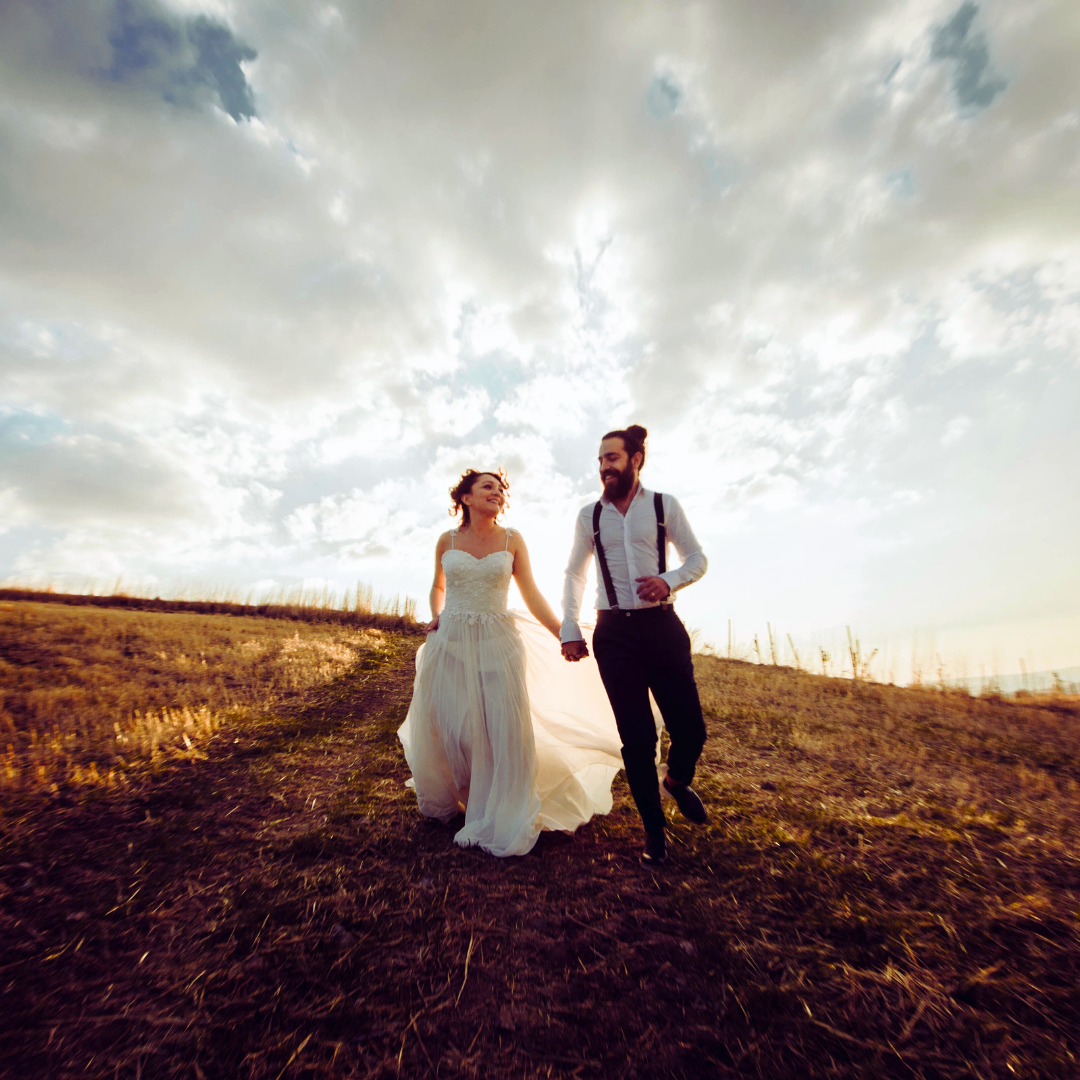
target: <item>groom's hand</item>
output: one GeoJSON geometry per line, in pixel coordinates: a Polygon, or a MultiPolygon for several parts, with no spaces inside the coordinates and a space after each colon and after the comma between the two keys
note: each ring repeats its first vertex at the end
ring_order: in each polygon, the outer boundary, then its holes
{"type": "Polygon", "coordinates": [[[563,656],[567,661],[576,662],[589,657],[589,651],[584,641],[578,641],[571,641],[563,643],[561,647],[563,656]]]}
{"type": "Polygon", "coordinates": [[[670,595],[670,587],[662,578],[655,576],[636,577],[637,587],[637,594],[640,599],[646,602],[661,602],[670,595]]]}

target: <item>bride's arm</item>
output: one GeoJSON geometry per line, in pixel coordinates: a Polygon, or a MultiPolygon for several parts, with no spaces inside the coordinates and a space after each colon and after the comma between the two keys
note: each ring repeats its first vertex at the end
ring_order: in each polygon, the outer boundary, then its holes
{"type": "Polygon", "coordinates": [[[522,537],[515,530],[511,537],[509,549],[514,555],[513,575],[518,586],[519,591],[528,609],[537,620],[557,638],[560,636],[561,624],[550,606],[540,592],[534,580],[527,548],[522,537]]]}
{"type": "Polygon", "coordinates": [[[438,628],[440,615],[445,602],[445,575],[442,564],[442,554],[449,549],[449,533],[445,533],[438,539],[435,555],[435,570],[433,582],[429,596],[430,609],[432,614],[432,620],[425,628],[426,633],[432,632],[438,628]]]}

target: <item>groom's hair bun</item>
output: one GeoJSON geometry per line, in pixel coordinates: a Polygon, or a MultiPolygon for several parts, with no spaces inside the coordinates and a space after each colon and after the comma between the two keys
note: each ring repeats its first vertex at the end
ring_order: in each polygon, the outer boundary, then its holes
{"type": "Polygon", "coordinates": [[[604,435],[602,439],[615,438],[621,438],[628,457],[632,458],[635,453],[640,453],[642,458],[640,465],[644,466],[646,455],[646,443],[648,432],[642,425],[633,424],[624,429],[613,430],[604,435]]]}

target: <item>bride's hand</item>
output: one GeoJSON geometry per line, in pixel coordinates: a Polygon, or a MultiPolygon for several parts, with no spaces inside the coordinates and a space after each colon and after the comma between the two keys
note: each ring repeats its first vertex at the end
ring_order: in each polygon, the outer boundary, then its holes
{"type": "Polygon", "coordinates": [[[439,616],[436,616],[431,622],[424,627],[425,634],[429,634],[437,630],[439,626],[439,616]]]}

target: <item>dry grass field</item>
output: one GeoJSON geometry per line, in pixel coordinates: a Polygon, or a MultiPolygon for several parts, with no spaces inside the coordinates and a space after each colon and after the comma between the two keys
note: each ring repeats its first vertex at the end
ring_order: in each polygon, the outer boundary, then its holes
{"type": "Polygon", "coordinates": [[[117,786],[132,768],[167,757],[205,757],[203,746],[223,725],[236,724],[280,705],[304,690],[336,678],[381,640],[381,629],[270,618],[254,619],[180,612],[166,613],[0,601],[0,788],[58,790],[61,784],[117,786]]]}
{"type": "Polygon", "coordinates": [[[408,707],[415,633],[320,638],[270,620],[119,613],[129,621],[79,623],[101,613],[36,605],[2,611],[4,710],[9,732],[74,732],[71,747],[38,762],[25,738],[11,749],[18,778],[0,794],[0,1038],[10,1076],[103,1078],[484,1077],[1038,1078],[1079,1076],[1080,986],[1080,709],[1068,699],[1016,702],[874,685],[700,656],[697,664],[710,733],[697,785],[713,815],[705,828],[672,821],[673,858],[661,873],[640,869],[638,824],[620,776],[613,813],[569,835],[545,834],[529,857],[502,861],[452,845],[452,830],[419,818],[394,733],[408,707]],[[107,723],[184,708],[216,718],[194,752],[175,735],[130,757],[107,723]],[[308,658],[290,662],[289,641],[308,658]],[[69,705],[49,704],[63,686],[69,705]]]}

